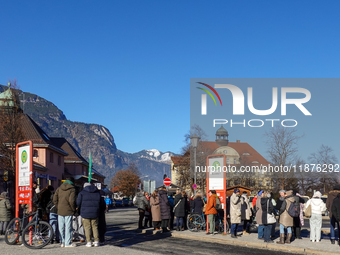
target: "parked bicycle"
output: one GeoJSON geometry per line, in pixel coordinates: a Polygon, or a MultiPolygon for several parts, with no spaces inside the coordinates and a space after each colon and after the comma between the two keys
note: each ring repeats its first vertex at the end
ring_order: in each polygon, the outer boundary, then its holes
{"type": "Polygon", "coordinates": [[[46,222],[39,219],[39,213],[42,209],[40,207],[36,212],[32,212],[28,214],[23,213],[23,218],[15,218],[10,221],[6,229],[5,234],[5,242],[10,245],[16,244],[22,235],[22,241],[25,246],[32,249],[37,249],[42,248],[51,242],[53,238],[53,230],[51,226],[46,222]],[[25,221],[32,216],[32,218],[25,227],[24,225],[25,221]]]}
{"type": "MultiPolygon", "coordinates": [[[[189,215],[187,219],[187,225],[189,230],[193,232],[195,232],[199,231],[206,230],[206,224],[207,226],[206,219],[206,218],[204,214],[200,215],[196,213],[193,213],[189,215]]],[[[219,233],[224,233],[224,219],[217,214],[216,218],[215,219],[216,224],[215,225],[216,231],[219,233]]],[[[229,230],[229,225],[227,221],[226,223],[227,229],[227,233],[229,230]]]]}

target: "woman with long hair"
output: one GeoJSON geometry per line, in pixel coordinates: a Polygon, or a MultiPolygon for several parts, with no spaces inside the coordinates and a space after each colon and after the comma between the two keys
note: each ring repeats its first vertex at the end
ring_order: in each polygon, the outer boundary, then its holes
{"type": "Polygon", "coordinates": [[[161,221],[161,217],[159,201],[158,193],[155,189],[152,194],[149,200],[151,208],[152,219],[153,225],[155,230],[160,230],[161,221]]]}

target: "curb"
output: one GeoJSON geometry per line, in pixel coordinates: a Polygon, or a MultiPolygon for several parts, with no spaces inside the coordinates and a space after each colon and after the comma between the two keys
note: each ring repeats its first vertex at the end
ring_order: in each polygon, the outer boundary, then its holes
{"type": "MultiPolygon", "coordinates": [[[[328,255],[339,255],[339,253],[329,252],[320,250],[316,250],[303,248],[295,247],[287,245],[280,245],[261,243],[251,242],[236,240],[225,239],[215,238],[208,236],[200,236],[188,235],[181,233],[171,232],[171,237],[186,239],[196,240],[214,243],[227,244],[229,245],[242,246],[253,248],[268,250],[273,250],[286,252],[290,252],[300,254],[304,254],[323,255],[327,254],[328,255]]],[[[160,231],[148,230],[142,230],[141,233],[148,234],[155,234],[160,233],[160,231]]]]}

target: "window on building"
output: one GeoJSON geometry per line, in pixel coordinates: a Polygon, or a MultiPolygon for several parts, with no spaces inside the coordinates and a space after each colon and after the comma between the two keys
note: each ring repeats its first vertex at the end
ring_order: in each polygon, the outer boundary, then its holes
{"type": "Polygon", "coordinates": [[[61,156],[58,156],[58,164],[60,167],[61,163],[61,156]]]}
{"type": "Polygon", "coordinates": [[[50,163],[53,163],[53,154],[54,153],[50,152],[50,163]]]}
{"type": "Polygon", "coordinates": [[[237,162],[235,158],[234,160],[234,164],[237,164],[237,162]]]}
{"type": "Polygon", "coordinates": [[[262,184],[262,180],[259,180],[259,185],[261,188],[262,184]]]}
{"type": "Polygon", "coordinates": [[[36,158],[38,157],[38,150],[34,149],[33,152],[33,157],[36,158]]]}
{"type": "Polygon", "coordinates": [[[230,160],[231,159],[227,158],[227,164],[230,164],[230,160]]]}
{"type": "Polygon", "coordinates": [[[267,186],[270,186],[270,180],[267,180],[266,183],[267,186]]]}

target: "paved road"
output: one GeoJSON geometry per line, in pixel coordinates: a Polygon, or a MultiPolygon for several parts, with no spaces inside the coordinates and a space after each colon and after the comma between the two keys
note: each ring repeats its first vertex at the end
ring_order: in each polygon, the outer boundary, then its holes
{"type": "MultiPolygon", "coordinates": [[[[106,235],[107,245],[96,248],[88,248],[83,244],[77,243],[79,247],[73,248],[62,248],[57,244],[50,245],[40,250],[33,251],[18,245],[10,246],[5,243],[2,235],[0,238],[0,246],[1,254],[26,254],[30,252],[37,254],[86,254],[106,254],[136,254],[140,255],[149,254],[178,254],[178,255],[191,253],[198,254],[221,254],[221,252],[231,254],[263,254],[265,250],[230,245],[188,240],[172,237],[166,234],[158,234],[154,235],[148,234],[143,234],[136,232],[138,213],[135,208],[118,208],[112,210],[106,215],[108,231],[106,235]]],[[[270,251],[270,254],[289,254],[282,252],[270,251]]]]}

